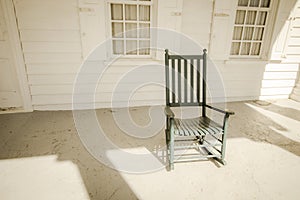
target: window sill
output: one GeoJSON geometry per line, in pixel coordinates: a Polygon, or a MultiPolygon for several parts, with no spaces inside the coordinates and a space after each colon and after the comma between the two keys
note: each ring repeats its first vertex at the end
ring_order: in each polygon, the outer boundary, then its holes
{"type": "Polygon", "coordinates": [[[268,60],[259,58],[252,58],[254,59],[248,58],[231,58],[228,60],[224,60],[224,63],[227,64],[246,63],[244,62],[252,63],[267,64],[268,62],[268,60]]]}
{"type": "Polygon", "coordinates": [[[150,58],[115,58],[104,62],[105,64],[114,65],[132,65],[140,66],[141,65],[149,65],[153,64],[157,65],[158,64],[162,65],[165,63],[162,61],[158,60],[148,57],[150,58]]]}

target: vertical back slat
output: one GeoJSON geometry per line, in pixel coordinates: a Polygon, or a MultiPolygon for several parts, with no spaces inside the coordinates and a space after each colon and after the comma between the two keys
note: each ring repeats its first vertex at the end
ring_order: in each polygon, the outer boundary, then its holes
{"type": "Polygon", "coordinates": [[[203,83],[202,88],[203,86],[202,92],[203,101],[202,99],[203,106],[202,104],[202,116],[205,117],[206,115],[206,72],[207,68],[206,51],[208,50],[204,49],[203,52],[203,76],[202,74],[203,78],[203,83]]]}
{"type": "Polygon", "coordinates": [[[206,92],[207,90],[206,86],[207,62],[207,53],[205,49],[203,51],[203,55],[169,55],[168,50],[165,50],[165,66],[166,94],[166,105],[171,106],[179,106],[183,104],[187,106],[202,105],[202,116],[206,116],[206,112],[205,107],[207,102],[206,98],[207,96],[206,92]]]}
{"type": "Polygon", "coordinates": [[[175,66],[175,59],[173,59],[171,60],[172,70],[172,103],[175,103],[175,91],[176,93],[175,86],[175,69],[176,71],[175,66]]]}
{"type": "Polygon", "coordinates": [[[197,76],[197,102],[200,102],[200,59],[197,59],[197,72],[196,70],[197,76]]]}
{"type": "Polygon", "coordinates": [[[192,104],[194,101],[194,61],[192,58],[190,61],[190,70],[191,68],[190,73],[190,97],[191,99],[190,100],[192,104]]]}
{"type": "Polygon", "coordinates": [[[178,67],[178,81],[177,79],[178,83],[178,103],[181,103],[182,99],[181,101],[181,79],[182,81],[181,76],[181,59],[178,59],[178,65],[177,63],[178,67]]]}
{"type": "Polygon", "coordinates": [[[184,102],[187,103],[187,87],[188,83],[187,78],[187,61],[188,60],[184,59],[184,102]]]}
{"type": "Polygon", "coordinates": [[[165,52],[165,76],[166,82],[165,80],[166,84],[166,105],[170,105],[170,100],[169,100],[170,98],[169,93],[170,95],[169,88],[169,60],[168,49],[166,49],[165,52]]]}

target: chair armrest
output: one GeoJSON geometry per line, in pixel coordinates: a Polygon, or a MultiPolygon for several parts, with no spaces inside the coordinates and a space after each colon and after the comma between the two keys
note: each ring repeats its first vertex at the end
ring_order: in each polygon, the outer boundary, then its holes
{"type": "Polygon", "coordinates": [[[213,107],[209,105],[205,105],[206,107],[221,113],[225,114],[229,116],[229,115],[233,115],[236,114],[232,111],[226,110],[228,109],[223,110],[218,108],[213,107]]]}
{"type": "Polygon", "coordinates": [[[167,107],[166,105],[165,109],[165,113],[168,117],[172,118],[176,117],[175,116],[173,112],[168,105],[167,107]]]}

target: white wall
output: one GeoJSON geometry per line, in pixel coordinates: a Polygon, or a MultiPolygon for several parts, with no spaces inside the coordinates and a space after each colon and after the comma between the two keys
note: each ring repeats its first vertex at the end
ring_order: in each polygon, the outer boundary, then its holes
{"type": "Polygon", "coordinates": [[[265,58],[261,59],[229,59],[230,42],[232,33],[232,31],[234,16],[235,11],[234,11],[237,1],[231,0],[225,1],[216,1],[215,7],[214,22],[212,34],[211,56],[217,65],[223,77],[227,100],[230,101],[265,99],[288,98],[294,85],[298,70],[298,61],[295,59],[300,57],[294,53],[300,51],[294,47],[289,46],[285,46],[286,38],[296,33],[296,31],[289,31],[286,27],[287,22],[295,5],[296,1],[280,1],[271,12],[275,13],[275,18],[270,22],[273,22],[272,34],[268,36],[271,44],[267,44],[265,48],[265,58]]]}
{"type": "MultiPolygon", "coordinates": [[[[105,23],[106,16],[104,12],[97,12],[105,9],[104,1],[85,1],[69,0],[63,1],[55,0],[44,2],[37,0],[20,1],[16,0],[14,1],[26,67],[32,99],[32,103],[35,110],[62,109],[71,109],[73,86],[76,76],[84,57],[88,55],[89,51],[105,38],[107,34],[105,23]]],[[[109,67],[99,84],[95,95],[97,107],[110,107],[113,90],[120,78],[137,65],[142,64],[152,64],[153,60],[140,60],[142,61],[128,59],[115,63],[109,67]]],[[[132,97],[130,105],[147,105],[156,104],[160,105],[164,103],[164,89],[156,86],[140,88],[132,97]]],[[[85,83],[82,84],[82,88],[90,88],[89,77],[94,77],[97,70],[97,62],[91,63],[90,70],[84,74],[88,77],[85,83]]],[[[123,96],[129,93],[128,91],[120,91],[118,95],[123,96]]],[[[138,84],[134,81],[127,84],[138,84]]],[[[83,92],[82,96],[88,95],[83,92]]],[[[149,73],[157,73],[153,71],[149,73]]],[[[87,103],[83,101],[82,104],[87,103]]]]}
{"type": "MultiPolygon", "coordinates": [[[[23,106],[21,94],[17,77],[16,64],[14,61],[15,56],[14,55],[15,52],[13,51],[12,44],[13,44],[12,35],[10,35],[10,29],[9,25],[8,18],[4,10],[7,9],[6,5],[0,0],[0,108],[5,109],[10,108],[10,110],[18,108],[20,109],[23,106]]],[[[10,11],[5,11],[8,12],[10,11]]]]}
{"type": "Polygon", "coordinates": [[[65,104],[62,94],[58,93],[53,94],[47,89],[50,87],[57,91],[61,91],[66,85],[71,85],[68,81],[74,77],[79,66],[82,60],[81,40],[79,32],[79,22],[77,0],[63,0],[65,1],[55,0],[48,1],[30,0],[22,1],[18,0],[14,0],[15,7],[21,40],[32,99],[32,103],[35,109],[39,109],[40,106],[46,106],[56,104],[65,104]]]}
{"type": "MultiPolygon", "coordinates": [[[[49,1],[31,0],[14,0],[18,23],[32,99],[32,103],[35,110],[62,109],[71,109],[73,85],[78,70],[83,59],[94,46],[110,35],[106,29],[107,23],[106,3],[101,0],[53,0],[49,1]]],[[[235,60],[228,59],[235,10],[236,0],[216,0],[215,2],[206,0],[170,0],[166,1],[158,1],[156,7],[157,23],[159,27],[171,29],[184,33],[193,39],[200,45],[209,49],[209,53],[222,75],[228,101],[258,99],[261,94],[262,85],[266,84],[264,78],[266,71],[266,64],[271,61],[235,60]],[[173,15],[180,12],[181,16],[173,15]]],[[[156,64],[162,62],[145,59],[128,59],[119,61],[110,66],[96,91],[96,106],[101,107],[111,107],[110,102],[113,90],[120,78],[139,64],[156,64]]],[[[156,86],[149,86],[140,90],[133,97],[130,105],[164,104],[164,89],[156,86]]],[[[274,38],[278,35],[288,17],[286,14],[277,19],[274,26],[274,38]]],[[[293,4],[291,0],[289,4],[280,2],[278,9],[281,13],[289,13],[293,4]]],[[[91,66],[90,71],[86,72],[86,76],[92,78],[97,70],[97,64],[91,66]]],[[[81,87],[89,87],[88,81],[81,87]]],[[[107,58],[102,58],[97,62],[102,62],[107,58]]],[[[286,81],[290,88],[291,81],[286,81]]],[[[133,80],[132,84],[139,83],[133,80]]],[[[152,74],[158,73],[153,70],[152,74]]],[[[162,76],[161,82],[165,81],[162,76]]],[[[272,44],[277,40],[273,39],[272,44]]],[[[292,49],[288,50],[291,54],[292,49]]],[[[127,90],[122,92],[126,94],[127,90]]]]}

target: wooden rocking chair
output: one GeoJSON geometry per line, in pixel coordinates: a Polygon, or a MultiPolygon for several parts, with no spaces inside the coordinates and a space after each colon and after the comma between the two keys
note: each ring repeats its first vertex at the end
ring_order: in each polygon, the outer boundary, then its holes
{"type": "Polygon", "coordinates": [[[167,154],[168,155],[170,170],[174,169],[174,162],[199,160],[213,158],[224,165],[226,164],[224,159],[226,144],[226,140],[227,124],[229,116],[234,114],[233,112],[225,111],[207,104],[206,95],[206,76],[207,66],[206,49],[203,50],[203,55],[169,55],[168,50],[165,50],[165,70],[166,92],[166,105],[165,109],[166,119],[166,131],[167,154]],[[183,106],[196,106],[201,108],[202,115],[199,117],[186,119],[176,118],[170,107],[181,107],[183,106]],[[209,109],[222,115],[224,115],[223,122],[219,124],[210,119],[207,115],[206,109],[209,109]],[[196,150],[196,154],[187,153],[186,156],[181,150],[187,151],[192,149],[196,150]],[[181,152],[178,159],[175,159],[175,150],[180,150],[181,152]],[[202,84],[202,90],[200,87],[202,84]],[[202,102],[200,99],[202,96],[202,102]]]}

